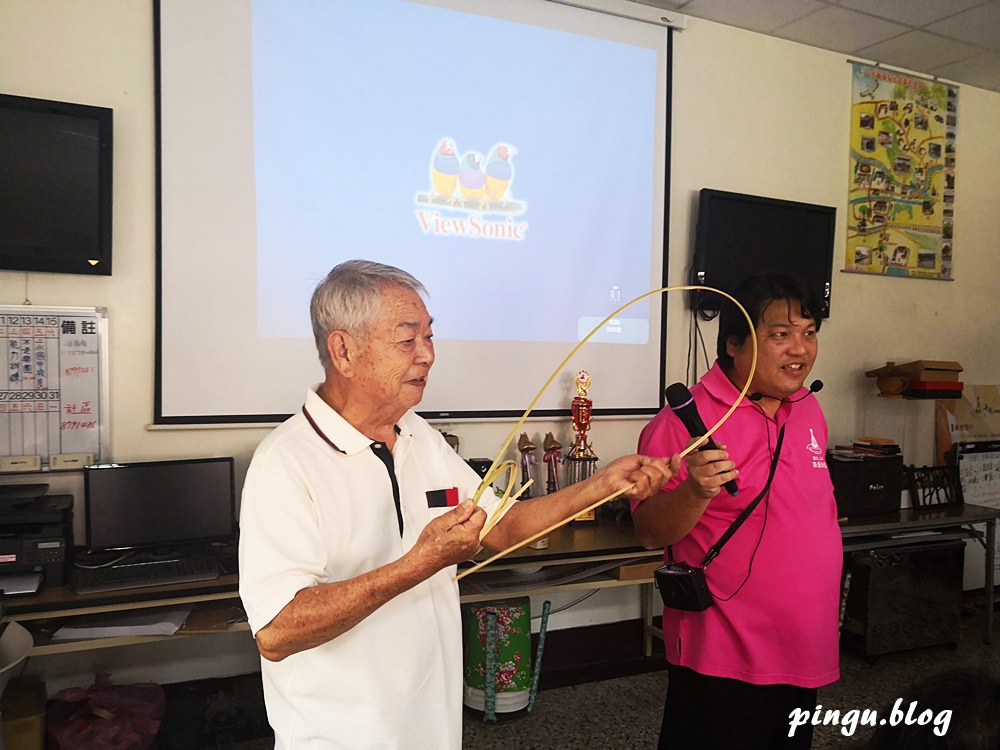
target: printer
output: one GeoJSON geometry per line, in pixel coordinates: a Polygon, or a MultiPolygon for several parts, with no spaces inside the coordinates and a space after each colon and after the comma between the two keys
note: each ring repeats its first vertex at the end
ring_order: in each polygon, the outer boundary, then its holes
{"type": "MultiPolygon", "coordinates": [[[[40,576],[39,584],[57,586],[65,584],[72,551],[72,521],[73,499],[71,495],[32,495],[29,491],[17,490],[12,493],[5,492],[6,488],[0,489],[0,581],[22,579],[26,576],[40,576]]],[[[7,591],[7,593],[30,593],[30,591],[7,591]]]]}

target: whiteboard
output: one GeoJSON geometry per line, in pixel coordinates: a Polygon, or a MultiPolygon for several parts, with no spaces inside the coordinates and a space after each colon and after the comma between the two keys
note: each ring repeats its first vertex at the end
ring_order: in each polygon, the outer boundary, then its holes
{"type": "Polygon", "coordinates": [[[98,461],[106,458],[108,441],[107,320],[105,308],[23,306],[0,306],[0,343],[6,351],[6,370],[0,390],[0,456],[39,456],[45,466],[55,454],[90,453],[98,461]]]}
{"type": "MultiPolygon", "coordinates": [[[[996,508],[1000,508],[1000,440],[986,440],[975,442],[958,442],[955,446],[959,477],[964,502],[972,504],[996,508]]],[[[966,548],[963,590],[973,590],[983,588],[985,584],[984,568],[985,560],[985,550],[980,544],[969,542],[966,548]]],[[[995,541],[994,560],[995,575],[1000,574],[1000,534],[995,541]]]]}
{"type": "Polygon", "coordinates": [[[958,466],[960,483],[964,502],[989,507],[1000,508],[1000,441],[956,443],[956,455],[958,466]]]}

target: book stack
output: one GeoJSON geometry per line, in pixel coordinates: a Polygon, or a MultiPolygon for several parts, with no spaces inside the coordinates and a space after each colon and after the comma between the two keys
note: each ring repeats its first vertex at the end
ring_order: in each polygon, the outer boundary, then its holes
{"type": "Polygon", "coordinates": [[[961,399],[964,383],[960,381],[933,380],[929,381],[921,380],[908,381],[903,391],[904,398],[931,399],[961,399]]]}
{"type": "Polygon", "coordinates": [[[866,372],[868,376],[875,377],[882,396],[918,399],[961,399],[964,385],[959,378],[963,369],[959,362],[936,360],[918,360],[898,365],[894,362],[887,362],[886,366],[866,372]]]}
{"type": "Polygon", "coordinates": [[[868,436],[861,436],[852,441],[851,450],[856,454],[867,455],[880,457],[897,456],[901,454],[901,449],[899,445],[892,440],[887,438],[868,436]]]}
{"type": "Polygon", "coordinates": [[[902,395],[906,398],[927,399],[957,399],[962,397],[963,384],[959,379],[962,367],[958,362],[934,360],[919,360],[898,366],[901,374],[908,379],[902,395]]]}
{"type": "Polygon", "coordinates": [[[896,442],[887,438],[871,436],[859,436],[849,444],[839,444],[828,451],[828,456],[847,461],[860,461],[872,457],[901,457],[902,453],[901,448],[896,442]]]}

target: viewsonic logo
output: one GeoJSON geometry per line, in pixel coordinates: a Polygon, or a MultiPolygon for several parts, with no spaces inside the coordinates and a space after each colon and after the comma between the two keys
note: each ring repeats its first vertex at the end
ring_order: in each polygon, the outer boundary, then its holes
{"type": "Polygon", "coordinates": [[[429,172],[431,189],[416,194],[415,198],[418,208],[415,213],[420,227],[424,234],[518,241],[524,239],[528,226],[528,222],[518,222],[513,218],[526,212],[527,203],[513,199],[510,195],[515,173],[510,159],[518,152],[513,146],[503,143],[496,144],[485,158],[480,152],[470,151],[459,157],[455,142],[450,138],[442,138],[432,154],[429,172]],[[503,219],[488,218],[483,214],[506,215],[503,219]],[[447,212],[426,209],[422,206],[439,207],[447,212]]]}

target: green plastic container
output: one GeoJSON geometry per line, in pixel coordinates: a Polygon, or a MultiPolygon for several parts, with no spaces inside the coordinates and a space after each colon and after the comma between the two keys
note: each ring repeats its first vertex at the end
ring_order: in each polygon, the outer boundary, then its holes
{"type": "Polygon", "coordinates": [[[489,696],[486,683],[488,630],[488,615],[496,614],[496,630],[493,650],[496,688],[494,710],[499,713],[518,711],[528,706],[532,679],[530,603],[528,596],[462,605],[462,613],[464,636],[464,686],[463,697],[465,705],[475,710],[488,711],[489,696]]]}

